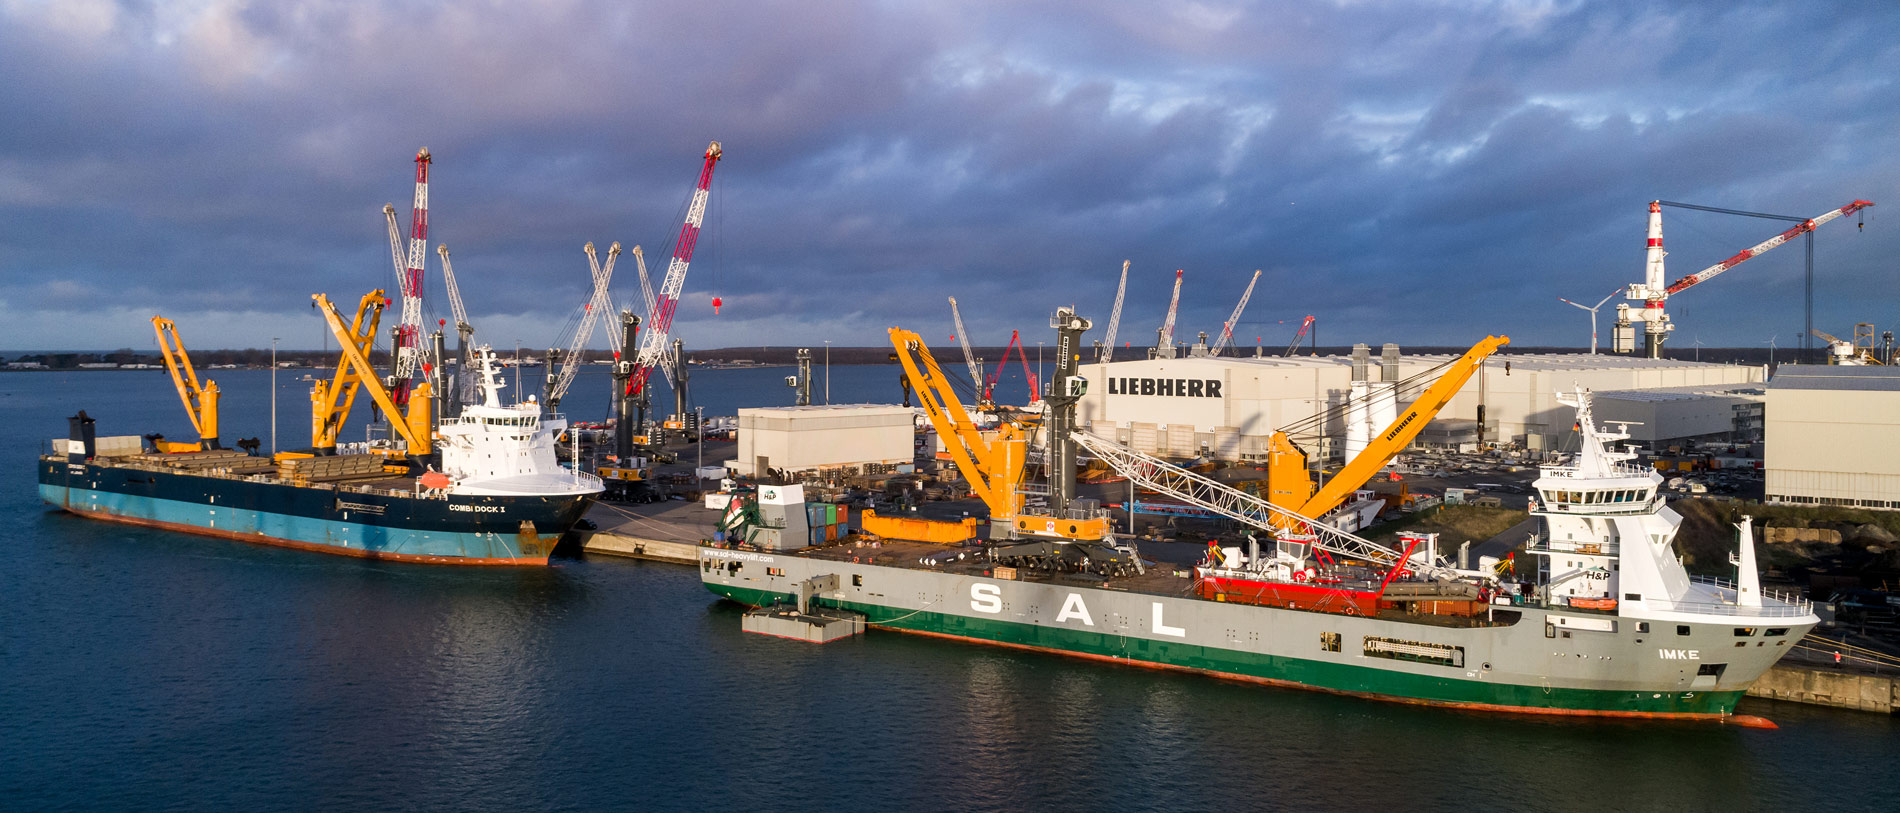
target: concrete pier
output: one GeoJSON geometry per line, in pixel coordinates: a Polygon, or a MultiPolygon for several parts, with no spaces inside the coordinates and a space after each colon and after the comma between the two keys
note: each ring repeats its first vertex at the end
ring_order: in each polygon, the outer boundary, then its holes
{"type": "Polygon", "coordinates": [[[584,553],[620,556],[684,564],[695,564],[697,560],[696,548],[702,542],[713,538],[719,513],[695,502],[669,501],[649,504],[597,503],[585,517],[596,524],[598,530],[581,534],[584,553]]]}
{"type": "Polygon", "coordinates": [[[1900,683],[1893,677],[1805,666],[1783,662],[1773,667],[1753,684],[1748,692],[1749,696],[1890,714],[1900,705],[1900,683]]]}

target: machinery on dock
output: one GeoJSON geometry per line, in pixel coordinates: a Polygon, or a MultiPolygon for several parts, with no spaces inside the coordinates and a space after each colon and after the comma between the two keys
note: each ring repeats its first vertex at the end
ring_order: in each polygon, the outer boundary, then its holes
{"type": "Polygon", "coordinates": [[[1140,572],[1142,565],[1133,547],[1116,541],[1107,512],[1093,501],[1075,499],[1075,450],[1070,438],[1075,406],[1086,390],[1086,379],[1077,374],[1082,333],[1089,329],[1090,321],[1063,307],[1050,320],[1057,333],[1057,361],[1040,422],[1016,413],[1006,416],[996,429],[985,432],[976,426],[920,335],[900,328],[890,329],[891,341],[908,382],[958,468],[990,512],[992,538],[988,556],[1006,565],[1053,571],[1087,571],[1112,576],[1140,572]],[[1046,481],[1026,483],[1025,472],[1032,435],[1045,431],[1046,481]]]}

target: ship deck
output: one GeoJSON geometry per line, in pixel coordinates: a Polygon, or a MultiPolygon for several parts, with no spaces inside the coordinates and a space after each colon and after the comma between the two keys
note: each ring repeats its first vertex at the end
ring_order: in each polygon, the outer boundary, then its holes
{"type": "MultiPolygon", "coordinates": [[[[1142,575],[1106,579],[1089,574],[1055,573],[1017,569],[1016,581],[1094,588],[1173,597],[1196,597],[1194,567],[1205,547],[1188,543],[1143,543],[1138,547],[1146,567],[1142,575]]],[[[996,566],[984,560],[979,545],[956,546],[896,540],[883,540],[876,543],[846,542],[785,552],[790,555],[840,562],[855,562],[907,569],[991,578],[996,566]]],[[[1522,613],[1500,606],[1489,617],[1445,615],[1394,608],[1380,608],[1375,618],[1457,628],[1504,626],[1516,623],[1522,613]]],[[[1311,610],[1286,610],[1292,612],[1324,612],[1311,610]]]]}

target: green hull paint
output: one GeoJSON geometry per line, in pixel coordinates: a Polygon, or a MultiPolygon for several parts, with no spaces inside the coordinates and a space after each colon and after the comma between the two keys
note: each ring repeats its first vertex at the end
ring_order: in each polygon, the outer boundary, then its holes
{"type": "MultiPolygon", "coordinates": [[[[1407,701],[1449,705],[1490,706],[1523,712],[1650,716],[1654,715],[1719,717],[1731,714],[1744,692],[1631,692],[1500,684],[1483,681],[1437,678],[1399,671],[1243,652],[1232,650],[925,611],[914,611],[856,602],[825,601],[829,605],[865,614],[869,624],[886,628],[941,634],[979,641],[1063,651],[1237,677],[1280,682],[1314,689],[1407,701]]],[[[716,594],[751,607],[794,602],[790,594],[709,583],[705,586],[716,594]]]]}

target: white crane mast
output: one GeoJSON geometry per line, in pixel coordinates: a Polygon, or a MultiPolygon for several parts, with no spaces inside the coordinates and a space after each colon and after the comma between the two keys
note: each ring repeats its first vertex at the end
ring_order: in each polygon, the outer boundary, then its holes
{"type": "Polygon", "coordinates": [[[1211,354],[1216,356],[1232,345],[1233,329],[1237,324],[1263,271],[1256,269],[1243,294],[1229,318],[1223,325],[1221,333],[1212,349],[1211,354]]]}
{"type": "Polygon", "coordinates": [[[440,244],[437,251],[441,259],[445,283],[453,317],[456,321],[458,333],[462,333],[465,344],[472,335],[472,328],[452,267],[449,251],[445,244],[440,244]]]}
{"type": "Polygon", "coordinates": [[[1160,357],[1173,357],[1174,351],[1174,329],[1176,322],[1182,279],[1184,270],[1177,270],[1170,303],[1164,323],[1158,332],[1158,339],[1156,347],[1156,355],[1160,357]]]}
{"type": "Polygon", "coordinates": [[[423,264],[426,258],[429,201],[428,174],[431,158],[428,148],[422,147],[416,157],[416,180],[412,208],[412,218],[406,262],[402,248],[402,240],[396,226],[393,206],[385,205],[392,251],[400,286],[402,305],[398,329],[398,344],[393,350],[396,363],[394,376],[402,392],[406,393],[406,382],[413,377],[421,353],[423,264]]]}
{"type": "Polygon", "coordinates": [[[1123,264],[1117,293],[1098,357],[1098,361],[1104,363],[1111,361],[1120,321],[1125,296],[1127,277],[1131,261],[1125,260],[1123,264]]]}
{"type": "Polygon", "coordinates": [[[583,249],[589,260],[593,287],[589,301],[584,307],[582,318],[561,360],[562,365],[555,384],[549,394],[549,408],[556,408],[577,375],[586,343],[590,340],[602,314],[612,310],[609,287],[614,266],[622,250],[618,241],[611,245],[605,265],[600,262],[593,243],[587,242],[583,249]]]}
{"type": "Polygon", "coordinates": [[[955,297],[949,297],[948,300],[952,310],[956,336],[961,345],[968,368],[978,392],[981,392],[984,385],[982,365],[975,356],[955,297]]]}
{"type": "MultiPolygon", "coordinates": [[[[643,249],[637,244],[632,250],[637,266],[638,275],[644,301],[645,322],[651,325],[655,312],[655,298],[653,288],[644,261],[643,249]]],[[[671,388],[676,388],[674,377],[674,367],[676,363],[671,344],[667,343],[659,368],[671,388]]]]}

